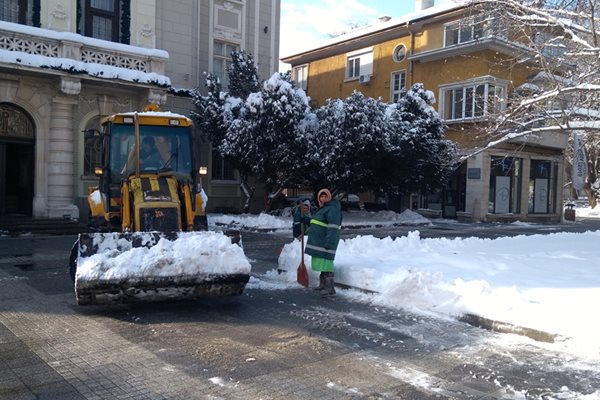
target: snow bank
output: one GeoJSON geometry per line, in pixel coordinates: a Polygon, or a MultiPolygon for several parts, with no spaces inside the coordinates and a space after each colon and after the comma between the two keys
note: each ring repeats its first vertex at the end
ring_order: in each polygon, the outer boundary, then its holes
{"type": "MultiPolygon", "coordinates": [[[[443,238],[421,239],[418,231],[414,231],[403,237],[378,239],[372,236],[361,236],[340,242],[335,262],[336,282],[375,292],[371,300],[377,304],[408,309],[416,312],[455,317],[470,313],[486,318],[557,335],[588,356],[600,357],[600,318],[592,307],[600,302],[600,259],[597,248],[600,232],[570,233],[509,237],[495,239],[463,238],[449,239],[443,238]]],[[[296,269],[300,261],[300,242],[296,240],[284,246],[279,259],[279,268],[287,271],[281,279],[296,281],[296,269]]],[[[311,283],[319,282],[317,273],[309,270],[311,283]]],[[[305,257],[305,263],[310,270],[310,257],[305,257]]]]}

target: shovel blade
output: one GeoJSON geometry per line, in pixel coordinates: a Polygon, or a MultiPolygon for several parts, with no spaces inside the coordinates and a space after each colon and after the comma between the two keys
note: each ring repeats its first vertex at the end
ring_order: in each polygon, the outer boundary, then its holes
{"type": "Polygon", "coordinates": [[[302,286],[307,288],[309,285],[309,278],[307,269],[304,263],[300,263],[300,264],[297,270],[297,282],[302,285],[302,286]]]}

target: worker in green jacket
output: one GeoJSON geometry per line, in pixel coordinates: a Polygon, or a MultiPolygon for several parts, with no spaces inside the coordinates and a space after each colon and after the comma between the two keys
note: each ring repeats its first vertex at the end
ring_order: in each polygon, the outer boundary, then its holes
{"type": "Polygon", "coordinates": [[[323,291],[323,296],[330,296],[335,295],[334,280],[334,260],[340,237],[341,221],[342,223],[341,205],[339,201],[332,198],[331,192],[327,189],[319,190],[317,198],[319,209],[312,215],[305,252],[311,256],[311,266],[312,270],[320,272],[320,285],[315,289],[323,291]]]}
{"type": "Polygon", "coordinates": [[[299,203],[293,210],[293,238],[299,238],[302,232],[307,236],[311,217],[311,205],[310,200],[307,199],[299,203]]]}

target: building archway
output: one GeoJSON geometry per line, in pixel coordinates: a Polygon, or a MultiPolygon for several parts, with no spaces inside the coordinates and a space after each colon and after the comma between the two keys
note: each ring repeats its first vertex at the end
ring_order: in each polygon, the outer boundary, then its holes
{"type": "Polygon", "coordinates": [[[34,191],[35,144],[35,128],[31,117],[20,107],[7,103],[0,103],[0,215],[18,214],[31,216],[34,191]]]}

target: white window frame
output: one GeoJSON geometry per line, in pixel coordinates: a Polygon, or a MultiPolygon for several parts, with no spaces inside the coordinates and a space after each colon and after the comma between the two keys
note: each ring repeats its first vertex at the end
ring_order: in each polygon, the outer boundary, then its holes
{"type": "Polygon", "coordinates": [[[484,118],[489,115],[504,110],[506,106],[508,82],[490,76],[486,76],[467,81],[445,85],[441,85],[439,95],[440,102],[438,112],[445,121],[457,121],[474,120],[484,118]]]}
{"type": "Polygon", "coordinates": [[[367,75],[371,76],[373,73],[373,48],[371,47],[347,53],[346,57],[345,80],[356,80],[362,75],[367,75]]]}
{"type": "Polygon", "coordinates": [[[462,19],[445,24],[444,25],[444,42],[443,40],[444,47],[454,46],[474,41],[480,39],[489,35],[489,31],[484,19],[480,16],[471,17],[462,19]],[[457,30],[458,35],[455,43],[449,43],[449,30],[457,30]]]}
{"type": "Polygon", "coordinates": [[[227,50],[228,46],[235,47],[236,52],[240,50],[240,45],[233,42],[229,42],[221,40],[214,40],[213,44],[212,65],[212,70],[214,74],[218,76],[221,80],[222,88],[227,88],[229,84],[229,80],[227,72],[227,68],[232,64],[232,60],[231,56],[227,50]],[[216,54],[217,43],[223,44],[225,50],[225,54],[216,54]],[[215,65],[220,64],[222,71],[222,75],[216,72],[215,71],[215,65]]]}
{"type": "Polygon", "coordinates": [[[402,89],[406,89],[406,70],[393,71],[391,74],[390,81],[390,102],[395,103],[398,101],[402,89]],[[396,87],[396,82],[398,82],[398,87],[396,87]]]}
{"type": "Polygon", "coordinates": [[[303,64],[293,68],[293,79],[296,84],[296,87],[301,89],[305,91],[307,90],[308,76],[308,72],[309,64],[303,64]]]}

